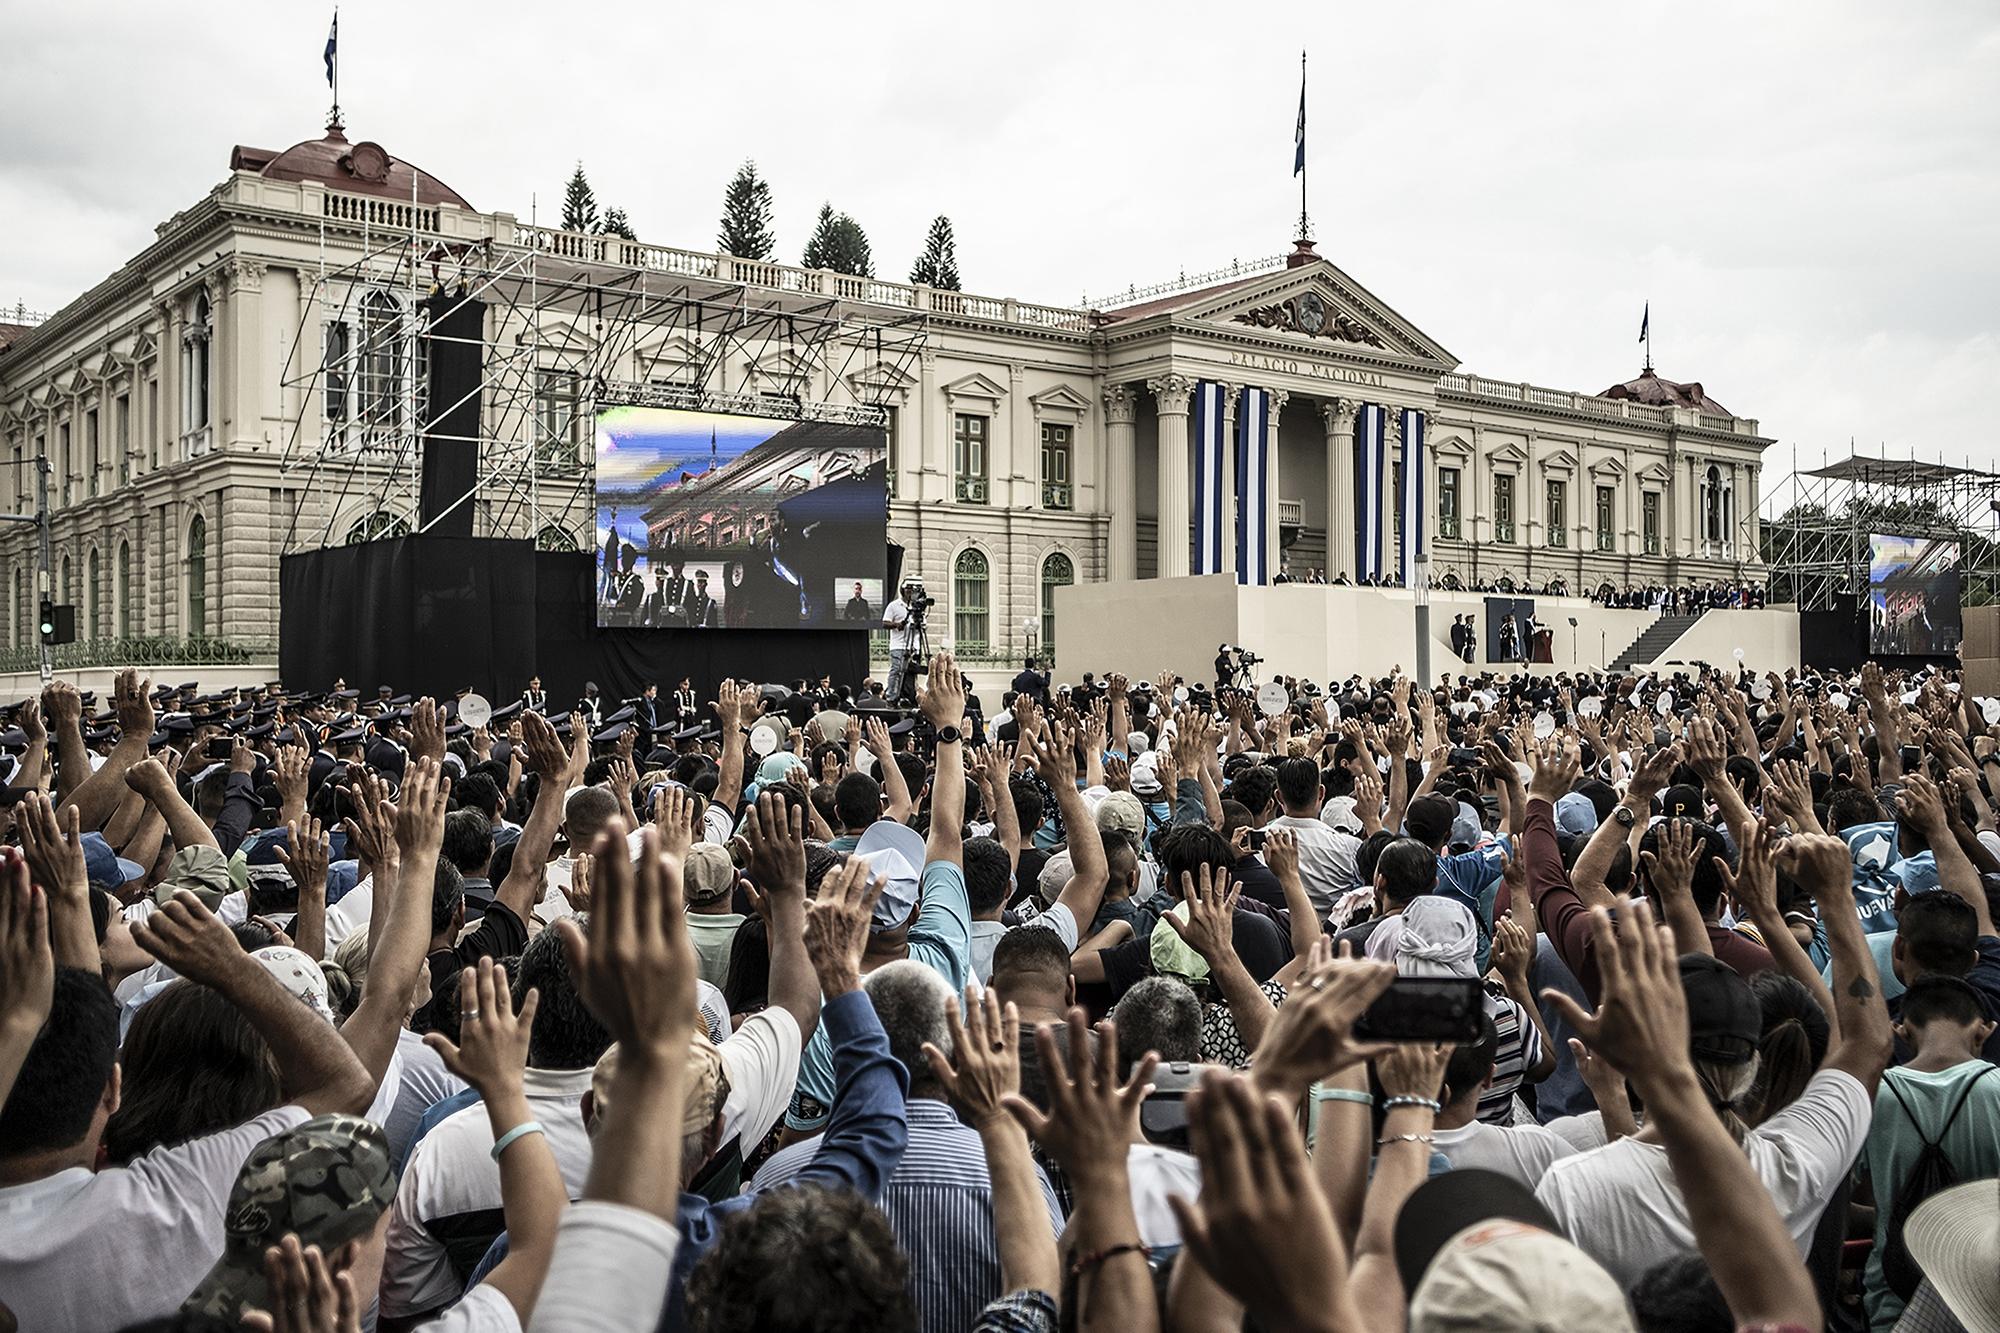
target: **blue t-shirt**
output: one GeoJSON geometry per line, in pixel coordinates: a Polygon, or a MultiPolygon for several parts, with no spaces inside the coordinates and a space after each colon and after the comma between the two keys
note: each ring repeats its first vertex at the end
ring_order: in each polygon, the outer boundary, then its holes
{"type": "MultiPolygon", "coordinates": [[[[921,902],[908,936],[908,957],[933,969],[951,989],[952,995],[961,995],[971,973],[971,923],[968,894],[962,868],[949,862],[928,862],[920,880],[921,902]]],[[[803,1050],[797,1087],[785,1120],[788,1128],[809,1133],[824,1127],[836,1087],[830,1047],[823,1024],[817,1027],[803,1050]]]]}

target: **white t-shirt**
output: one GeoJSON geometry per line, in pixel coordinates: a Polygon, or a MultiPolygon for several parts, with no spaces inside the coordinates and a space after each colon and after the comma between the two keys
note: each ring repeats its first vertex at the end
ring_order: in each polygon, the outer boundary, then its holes
{"type": "Polygon", "coordinates": [[[93,1172],[77,1167],[25,1184],[0,1188],[0,1295],[27,1333],[99,1333],[173,1313],[223,1253],[223,1216],[236,1178],[250,1152],[266,1138],[304,1123],[310,1116],[299,1106],[285,1106],[230,1129],[148,1153],[126,1167],[93,1172]]]}
{"type": "Polygon", "coordinates": [[[911,646],[912,633],[910,625],[910,610],[906,603],[899,597],[890,602],[884,609],[883,623],[890,627],[889,638],[890,651],[907,651],[911,646]]]}
{"type": "Polygon", "coordinates": [[[521,1333],[522,1325],[512,1303],[494,1287],[482,1282],[469,1290],[458,1304],[436,1318],[418,1326],[416,1333],[521,1333]]]}
{"type": "Polygon", "coordinates": [[[1594,1111],[1556,1118],[1546,1123],[1543,1127],[1567,1143],[1578,1152],[1587,1152],[1604,1146],[1611,1141],[1600,1112],[1594,1111]]]}
{"type": "MultiPolygon", "coordinates": [[[[1685,1203],[1662,1146],[1627,1137],[1598,1150],[1559,1160],[1550,1166],[1535,1194],[1575,1244],[1605,1267],[1627,1289],[1660,1261],[1697,1251],[1685,1203]]],[[[1803,1256],[1809,1247],[1815,1227],[1841,1176],[1851,1168],[1865,1141],[1873,1112],[1873,1099],[1855,1078],[1839,1070],[1820,1070],[1797,1099],[1746,1136],[1743,1149],[1803,1256]]]]}
{"type": "Polygon", "coordinates": [[[611,1203],[587,1200],[572,1205],[561,1218],[551,1266],[530,1322],[531,1333],[653,1333],[663,1309],[680,1236],[675,1226],[647,1212],[611,1203]]]}
{"type": "MultiPolygon", "coordinates": [[[[404,1157],[424,1115],[430,1108],[464,1090],[467,1085],[446,1068],[441,1056],[427,1045],[419,1034],[403,1028],[397,1035],[397,1050],[401,1060],[401,1079],[387,1115],[381,1122],[390,1144],[392,1160],[400,1160],[404,1157]]],[[[389,1079],[385,1077],[384,1088],[390,1087],[389,1079]]]]}
{"type": "MultiPolygon", "coordinates": [[[[485,1105],[474,1103],[443,1119],[416,1145],[407,1164],[390,1215],[380,1294],[380,1314],[388,1318],[406,1318],[439,1309],[457,1298],[464,1285],[438,1232],[475,1214],[491,1213],[489,1229],[496,1235],[503,1227],[499,1168],[489,1155],[494,1139],[485,1105]]],[[[592,1150],[582,1119],[581,1098],[590,1085],[592,1070],[550,1071],[528,1068],[524,1075],[524,1090],[533,1120],[540,1122],[571,1199],[582,1195],[592,1150]]]]}
{"type": "Polygon", "coordinates": [[[1188,1153],[1148,1143],[1134,1143],[1128,1149],[1128,1184],[1141,1243],[1153,1249],[1178,1246],[1182,1241],[1178,1220],[1167,1200],[1175,1193],[1191,1201],[1199,1198],[1201,1186],[1200,1162],[1188,1153]]]}
{"type": "Polygon", "coordinates": [[[1300,879],[1322,921],[1329,916],[1340,896],[1356,886],[1358,878],[1356,859],[1361,840],[1314,817],[1281,816],[1270,821],[1265,828],[1284,828],[1293,833],[1297,846],[1300,879]]]}
{"type": "Polygon", "coordinates": [[[1066,905],[1058,903],[1010,928],[1000,921],[972,921],[971,926],[971,953],[973,972],[982,986],[991,979],[993,953],[1001,938],[1012,930],[1042,928],[1054,930],[1069,951],[1073,953],[1079,944],[1078,927],[1074,917],[1066,905]]]}
{"type": "Polygon", "coordinates": [[[718,1047],[730,1088],[723,1109],[722,1141],[738,1136],[744,1157],[748,1158],[784,1114],[793,1094],[804,1038],[794,1015],[782,1008],[769,1008],[752,1015],[718,1047]]]}
{"type": "Polygon", "coordinates": [[[1577,1154],[1577,1149],[1550,1130],[1533,1123],[1504,1128],[1476,1120],[1458,1129],[1433,1129],[1433,1150],[1447,1158],[1455,1169],[1482,1169],[1506,1175],[1533,1190],[1554,1161],[1577,1154]]]}

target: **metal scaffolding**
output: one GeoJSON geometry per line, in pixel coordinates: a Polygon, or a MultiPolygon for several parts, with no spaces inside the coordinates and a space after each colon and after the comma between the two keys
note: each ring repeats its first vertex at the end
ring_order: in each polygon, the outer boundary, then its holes
{"type": "Polygon", "coordinates": [[[463,403],[430,403],[428,357],[443,344],[468,342],[439,331],[472,302],[482,303],[476,477],[471,489],[438,505],[438,513],[472,504],[476,535],[532,537],[546,549],[590,549],[594,530],[594,420],[599,407],[629,403],[882,425],[887,397],[914,380],[928,330],[928,312],[888,309],[876,303],[763,281],[728,281],[721,270],[683,272],[682,254],[613,237],[520,226],[506,240],[453,237],[436,233],[437,210],[412,205],[387,211],[401,230],[364,231],[360,246],[331,261],[323,232],[320,270],[302,300],[282,379],[289,408],[284,470],[296,482],[283,545],[285,553],[419,530],[423,439],[465,440],[424,428],[463,403]]]}
{"type": "Polygon", "coordinates": [[[1960,542],[1962,604],[1982,605],[2000,601],[2000,474],[1928,461],[1855,455],[1809,471],[1792,471],[1787,491],[1775,493],[1774,516],[1764,524],[1764,553],[1773,603],[1795,602],[1801,611],[1829,611],[1841,595],[1866,597],[1868,586],[1871,532],[1960,542]]]}

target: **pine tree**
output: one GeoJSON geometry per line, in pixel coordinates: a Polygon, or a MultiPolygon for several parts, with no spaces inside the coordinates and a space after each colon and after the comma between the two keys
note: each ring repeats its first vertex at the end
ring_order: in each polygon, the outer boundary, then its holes
{"type": "Polygon", "coordinates": [[[599,217],[595,196],[579,160],[566,188],[561,218],[562,231],[588,233],[599,231],[599,217]]]}
{"type": "Polygon", "coordinates": [[[624,210],[618,207],[608,207],[603,217],[600,230],[605,234],[617,236],[629,240],[638,240],[630,225],[624,210]]]}
{"type": "Polygon", "coordinates": [[[924,249],[911,270],[911,282],[954,291],[962,290],[955,255],[955,242],[951,220],[941,214],[932,223],[924,249]]]}
{"type": "Polygon", "coordinates": [[[875,276],[870,244],[862,228],[849,214],[841,213],[834,223],[834,251],[825,267],[835,272],[871,278],[875,276]]]}
{"type": "Polygon", "coordinates": [[[822,269],[830,267],[829,261],[832,254],[837,220],[830,203],[823,203],[812,232],[804,249],[801,262],[807,269],[822,269]]]}
{"type": "Polygon", "coordinates": [[[772,227],[772,197],[770,187],[757,173],[754,161],[746,160],[726,188],[718,242],[719,248],[742,259],[769,260],[776,252],[776,242],[772,227]]]}

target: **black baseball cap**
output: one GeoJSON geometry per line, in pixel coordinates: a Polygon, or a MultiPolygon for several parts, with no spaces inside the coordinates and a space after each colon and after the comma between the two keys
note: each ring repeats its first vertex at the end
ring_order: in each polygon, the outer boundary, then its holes
{"type": "Polygon", "coordinates": [[[1430,1178],[1409,1196],[1397,1217],[1393,1239],[1396,1262],[1406,1291],[1414,1294],[1433,1259],[1455,1235],[1476,1224],[1495,1219],[1513,1220],[1561,1236],[1561,1227],[1525,1184],[1499,1172],[1463,1167],[1430,1178]]]}
{"type": "Polygon", "coordinates": [[[1728,965],[1707,954],[1686,954],[1679,958],[1679,970],[1689,1016],[1691,1054],[1695,1059],[1724,1064],[1745,1064],[1755,1056],[1762,1033],[1761,1006],[1749,983],[1728,965]]]}

